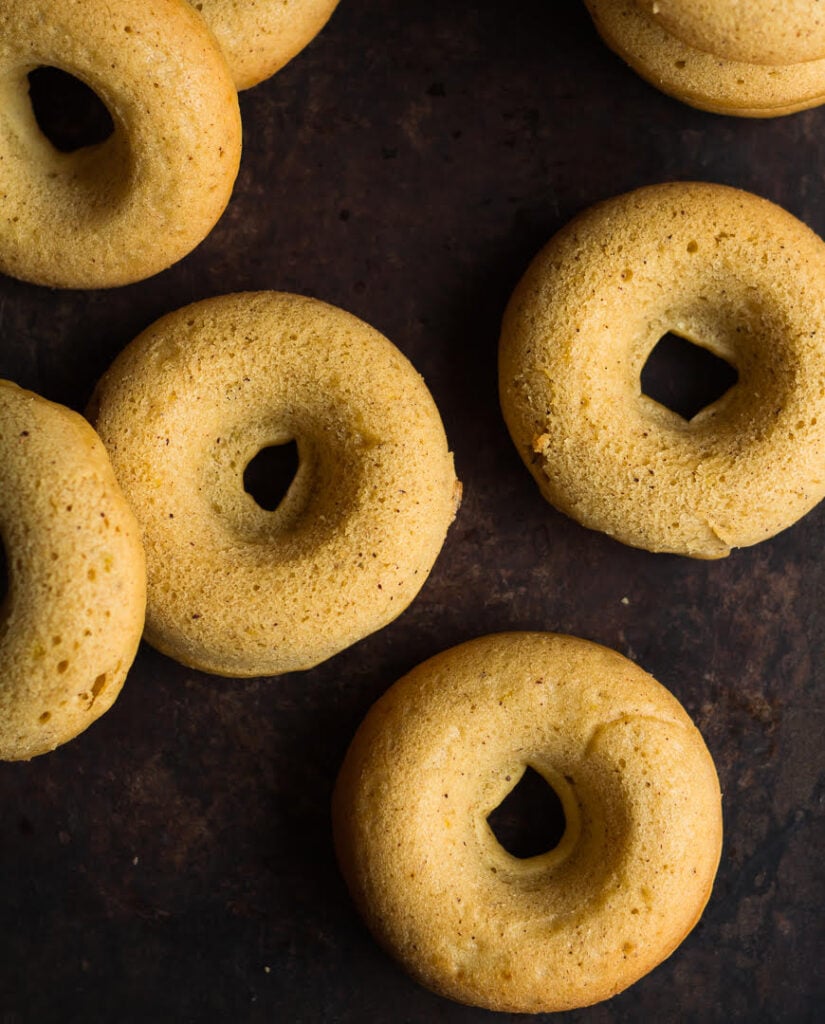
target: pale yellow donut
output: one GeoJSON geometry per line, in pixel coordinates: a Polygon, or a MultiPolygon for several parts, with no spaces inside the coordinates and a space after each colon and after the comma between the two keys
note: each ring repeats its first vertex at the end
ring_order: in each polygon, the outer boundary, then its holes
{"type": "Polygon", "coordinates": [[[183,663],[226,676],[271,675],[311,667],[390,622],[406,608],[426,580],[456,511],[457,481],[438,412],[422,380],[402,354],[379,333],[351,315],[316,300],[271,292],[219,296],[163,317],[125,349],[99,384],[90,413],[111,455],[116,474],[144,530],[148,571],[147,640],[183,663]],[[267,512],[243,489],[244,468],[262,448],[296,440],[301,460],[297,474],[279,508],[267,512]]]}
{"type": "Polygon", "coordinates": [[[210,231],[229,199],[239,165],[241,134],[237,95],[224,59],[205,24],[183,0],[153,0],[152,4],[117,0],[0,0],[0,271],[39,284],[61,287],[95,288],[121,285],[156,274],[189,253],[210,231]],[[29,99],[27,74],[38,66],[54,66],[72,74],[94,90],[107,107],[116,128],[104,143],[64,154],[55,149],[38,128],[29,99]]]}
{"type": "Polygon", "coordinates": [[[754,118],[780,116],[817,106],[825,102],[825,58],[797,63],[767,65],[724,59],[690,46],[667,31],[633,0],[584,0],[602,40],[644,79],[660,90],[689,105],[715,113],[754,118]]]}
{"type": "Polygon", "coordinates": [[[0,532],[7,560],[8,590],[0,610],[0,759],[30,759],[72,739],[108,710],[118,696],[141,637],[145,606],[145,567],[139,529],[117,485],[104,448],[88,423],[75,413],[5,381],[0,381],[0,532]]]}
{"type": "Polygon", "coordinates": [[[722,834],[721,799],[714,765],[699,733],[677,700],[645,672],[617,653],[582,640],[549,634],[517,633],[480,638],[433,657],[399,681],[373,707],[356,734],[340,772],[333,799],[333,821],[338,860],[355,901],[375,936],[420,983],[449,998],[499,1011],[539,1013],[590,1005],[620,992],[665,959],[695,925],[709,897],[720,854],[722,834]],[[497,841],[486,820],[529,766],[545,778],[562,800],[567,826],[560,843],[553,851],[524,859],[513,857],[497,841]]]}
{"type": "Polygon", "coordinates": [[[548,501],[583,524],[636,547],[706,558],[726,556],[732,548],[754,544],[791,525],[825,496],[825,244],[800,221],[768,201],[724,185],[674,183],[644,188],[602,203],[575,218],[538,254],[515,291],[503,320],[500,351],[500,393],[503,412],[516,447],[548,501]],[[688,422],[641,392],[640,373],[652,349],[670,331],[731,362],[739,372],[738,383],[688,422]]]}
{"type": "Polygon", "coordinates": [[[215,35],[224,52],[237,88],[246,89],[273,75],[303,49],[326,24],[339,0],[189,0],[190,4],[201,14],[215,35]]]}
{"type": "Polygon", "coordinates": [[[825,8],[820,0],[636,0],[640,7],[667,31],[692,47],[735,61],[762,64],[787,64],[822,59],[825,55],[825,8]]]}

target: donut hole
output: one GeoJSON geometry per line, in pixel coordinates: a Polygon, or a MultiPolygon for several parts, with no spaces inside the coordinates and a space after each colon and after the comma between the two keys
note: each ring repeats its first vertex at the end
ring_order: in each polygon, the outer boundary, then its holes
{"type": "Polygon", "coordinates": [[[274,511],[284,500],[298,472],[300,461],[298,446],[294,439],[285,443],[264,447],[248,462],[243,475],[244,490],[252,497],[259,507],[267,511],[274,511]]]}
{"type": "Polygon", "coordinates": [[[706,349],[674,333],[668,333],[663,336],[652,350],[641,372],[641,392],[689,422],[701,411],[722,397],[738,380],[738,372],[730,363],[706,349]]]}
{"type": "Polygon", "coordinates": [[[516,784],[502,801],[487,817],[487,822],[497,841],[509,854],[519,859],[527,859],[549,852],[559,846],[567,828],[567,822],[562,802],[558,794],[543,776],[528,766],[516,784]]]}
{"type": "Polygon", "coordinates": [[[105,142],[114,133],[114,122],[106,105],[92,89],[78,78],[56,67],[42,66],[30,71],[28,78],[30,100],[35,119],[42,133],[60,153],[69,153],[105,142]]]}

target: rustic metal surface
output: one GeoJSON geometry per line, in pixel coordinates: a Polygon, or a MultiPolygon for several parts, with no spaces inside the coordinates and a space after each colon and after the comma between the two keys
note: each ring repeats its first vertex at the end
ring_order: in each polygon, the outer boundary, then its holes
{"type": "Polygon", "coordinates": [[[562,630],[600,641],[633,657],[677,694],[700,726],[717,763],[724,791],[726,841],[716,888],[700,925],[671,959],[623,995],[600,1006],[556,1018],[590,1024],[653,1020],[812,1021],[825,996],[823,976],[823,670],[825,639],[825,505],[773,540],[714,564],[634,551],[579,527],[545,505],[512,446],[498,411],[495,361],[499,318],[510,291],[535,250],[575,212],[608,195],[669,178],[733,183],[771,198],[825,233],[825,108],[763,123],[713,116],[679,105],[644,84],[602,46],[578,0],[524,0],[520,3],[344,0],[324,33],[279,76],[241,96],[246,149],[236,191],[224,219],[195,253],[155,279],[111,292],[57,292],[0,279],[0,374],[80,410],[110,359],[146,324],[187,301],[238,289],[275,288],[315,295],[358,314],[388,335],[424,374],[442,411],[466,497],[434,572],[416,603],[393,625],[313,671],[273,680],[230,681],[188,671],[144,646],[116,706],[80,739],[31,763],[0,765],[0,1023],[99,1022],[473,1022],[515,1019],[449,1003],[416,986],[378,949],[356,916],[334,865],[328,814],[329,794],[345,748],[370,703],[406,669],[449,645],[489,631],[530,628],[562,630]]]}

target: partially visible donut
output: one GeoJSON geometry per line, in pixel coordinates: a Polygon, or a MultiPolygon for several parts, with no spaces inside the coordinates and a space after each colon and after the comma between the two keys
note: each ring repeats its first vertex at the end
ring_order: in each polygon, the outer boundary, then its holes
{"type": "Polygon", "coordinates": [[[825,245],[810,229],[780,207],[746,192],[710,183],[673,183],[643,188],[599,204],[575,218],[536,256],[513,295],[504,317],[500,347],[500,392],[503,413],[517,449],[549,502],[578,521],[636,547],[703,558],[725,557],[732,548],[758,543],[791,525],[825,497],[825,245]],[[738,383],[688,421],[641,392],[640,374],[652,349],[669,331],[709,350],[738,369],[738,383]]]}
{"type": "Polygon", "coordinates": [[[202,19],[182,0],[155,0],[150,4],[121,0],[0,0],[0,271],[34,283],[59,287],[95,288],[122,285],[156,274],[187,254],[207,235],[227,205],[239,165],[241,133],[237,96],[224,58],[202,19]],[[86,83],[106,105],[114,123],[114,132],[105,142],[68,153],[59,152],[40,131],[29,98],[27,74],[41,66],[56,66],[86,83]]]}
{"type": "Polygon", "coordinates": [[[190,4],[201,14],[215,35],[224,52],[237,88],[244,91],[274,74],[303,49],[324,28],[339,0],[189,0],[190,4]]]}
{"type": "Polygon", "coordinates": [[[718,56],[692,46],[667,30],[652,14],[650,5],[632,0],[584,0],[603,41],[643,78],[661,91],[687,104],[713,113],[756,118],[780,116],[817,106],[825,102],[825,57],[801,62],[753,63],[718,56]]]}
{"type": "Polygon", "coordinates": [[[408,606],[427,578],[455,513],[458,488],[440,417],[424,382],[396,347],[363,321],[319,301],[292,295],[266,292],[224,296],[194,304],[162,318],[124,350],[98,386],[90,414],[110,453],[117,477],[144,530],[148,570],[147,640],[186,665],[228,676],[270,675],[309,668],[390,622],[408,606]],[[274,511],[264,510],[244,488],[244,470],[261,449],[296,440],[301,464],[285,497],[274,511]]]}
{"type": "Polygon", "coordinates": [[[825,58],[825,10],[820,0],[693,0],[636,0],[640,7],[667,31],[692,47],[734,61],[769,65],[797,63],[825,58]]]}
{"type": "Polygon", "coordinates": [[[89,424],[75,413],[5,381],[0,383],[0,530],[7,563],[8,585],[0,613],[0,759],[28,759],[53,749],[83,731],[114,704],[135,655],[142,632],[145,606],[145,568],[139,529],[117,485],[105,450],[89,424]]]}
{"type": "Polygon", "coordinates": [[[360,727],[344,760],[333,798],[334,835],[341,868],[356,904],[376,937],[420,983],[449,998],[499,1011],[538,1013],[590,1005],[622,991],[670,955],[696,923],[708,899],[719,860],[722,835],[721,800],[714,764],[700,735],[677,700],[639,667],[611,650],[574,638],[534,632],[485,637],[446,651],[411,671],[375,704],[360,727]],[[561,798],[567,827],[557,848],[523,860],[511,855],[497,841],[486,819],[516,785],[528,765],[542,776],[561,798]]]}

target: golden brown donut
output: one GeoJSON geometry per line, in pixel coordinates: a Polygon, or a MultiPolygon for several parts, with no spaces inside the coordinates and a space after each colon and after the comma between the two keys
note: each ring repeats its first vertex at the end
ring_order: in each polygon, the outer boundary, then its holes
{"type": "Polygon", "coordinates": [[[420,983],[449,998],[494,1010],[537,1013],[587,1006],[621,992],[671,954],[696,923],[708,899],[719,860],[722,836],[721,799],[714,765],[700,735],[677,700],[645,672],[615,652],[576,638],[540,633],[515,633],[484,637],[442,653],[410,672],[375,704],[360,727],[345,758],[333,796],[333,824],[339,863],[357,906],[376,937],[420,983]],[[567,827],[557,848],[538,856],[517,859],[500,846],[486,820],[530,766],[543,777],[561,798],[567,827]]]}
{"type": "Polygon", "coordinates": [[[706,111],[734,116],[760,118],[784,115],[817,106],[825,102],[825,57],[801,62],[753,63],[721,57],[696,48],[665,29],[658,19],[653,17],[648,4],[629,0],[584,0],[603,41],[650,84],[680,101],[706,111]]]}
{"type": "Polygon", "coordinates": [[[244,90],[273,75],[303,49],[321,30],[332,15],[339,0],[188,0],[191,5],[203,16],[221,46],[231,70],[237,89],[244,90]]]}
{"type": "Polygon", "coordinates": [[[197,303],[162,318],[124,350],[99,384],[90,412],[111,457],[119,481],[144,530],[148,572],[147,640],[184,664],[229,676],[271,675],[309,668],[392,621],[408,606],[426,580],[455,513],[458,488],[440,417],[424,382],[400,352],[374,329],[343,311],[316,300],[271,291],[224,296],[197,303]],[[296,440],[301,464],[285,498],[274,511],[265,511],[243,487],[244,469],[262,448],[296,440]]]}
{"type": "Polygon", "coordinates": [[[641,548],[706,558],[726,556],[732,548],[754,544],[788,527],[821,500],[825,488],[825,244],[794,216],[762,198],[721,185],[673,183],[644,188],[596,205],[573,220],[537,255],[514,293],[504,317],[500,348],[500,393],[503,412],[516,447],[549,502],[584,525],[641,548]],[[689,421],[641,393],[640,373],[653,347],[669,331],[705,348],[737,367],[739,382],[689,421]]]}
{"type": "Polygon", "coordinates": [[[145,606],[145,567],[139,529],[117,485],[105,450],[88,423],[75,413],[5,381],[0,381],[0,529],[8,570],[8,590],[0,610],[0,758],[7,760],[30,759],[72,739],[108,710],[118,696],[141,637],[145,606]]]}
{"type": "Polygon", "coordinates": [[[667,31],[692,47],[734,61],[769,65],[786,64],[822,59],[825,55],[825,11],[820,0],[698,0],[636,0],[640,7],[667,31]]]}
{"type": "Polygon", "coordinates": [[[59,287],[95,288],[122,285],[156,274],[187,254],[207,235],[227,205],[239,165],[241,134],[237,96],[226,63],[209,30],[184,0],[153,0],[152,4],[113,0],[0,0],[0,191],[0,271],[34,283],[59,287]],[[106,105],[116,128],[107,141],[69,153],[58,152],[39,130],[28,95],[28,73],[41,66],[57,66],[90,86],[106,105]]]}

